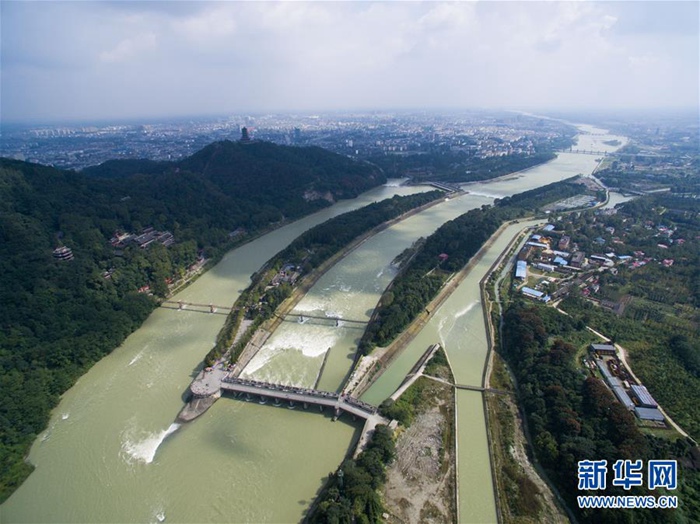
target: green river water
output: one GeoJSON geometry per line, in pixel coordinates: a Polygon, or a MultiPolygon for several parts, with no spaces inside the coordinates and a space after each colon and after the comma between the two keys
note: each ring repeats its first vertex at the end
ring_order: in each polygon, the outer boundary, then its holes
{"type": "MultiPolygon", "coordinates": [[[[299,522],[328,473],[336,468],[356,440],[359,425],[348,421],[333,422],[318,412],[279,408],[223,398],[195,422],[182,426],[172,423],[183,404],[183,395],[224,321],[225,315],[159,309],[120,347],[93,367],[61,400],[46,431],[36,440],[29,458],[37,469],[0,509],[1,522],[195,522],[299,522]]],[[[391,227],[363,243],[324,276],[297,307],[296,312],[367,320],[381,293],[394,275],[391,260],[420,236],[427,236],[445,221],[499,197],[593,170],[596,158],[590,155],[563,154],[548,164],[496,181],[465,186],[471,193],[444,202],[391,227]]],[[[362,399],[378,403],[393,392],[422,351],[436,341],[447,349],[458,383],[480,384],[486,355],[485,334],[477,284],[514,232],[507,230],[458,289],[435,314],[434,318],[362,399]]],[[[326,351],[331,348],[318,387],[337,390],[347,373],[363,325],[309,320],[303,324],[293,321],[283,323],[245,372],[260,379],[307,385],[315,384],[326,351]]],[[[340,203],[233,250],[215,267],[174,298],[185,302],[231,304],[248,284],[250,275],[303,231],[338,214],[395,194],[405,194],[425,189],[392,186],[375,189],[353,201],[340,203]]],[[[481,394],[461,391],[457,395],[460,517],[461,522],[488,522],[496,519],[481,394]]],[[[580,143],[602,151],[609,136],[583,135],[580,143]]]]}

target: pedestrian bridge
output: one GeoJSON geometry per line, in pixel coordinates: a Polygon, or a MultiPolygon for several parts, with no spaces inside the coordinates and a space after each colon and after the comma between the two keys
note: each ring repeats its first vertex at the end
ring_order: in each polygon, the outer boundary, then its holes
{"type": "Polygon", "coordinates": [[[281,315],[275,312],[275,315],[282,320],[286,320],[290,318],[296,319],[298,323],[302,324],[306,323],[309,319],[327,321],[335,322],[336,327],[340,325],[341,322],[355,324],[368,324],[370,320],[362,320],[350,319],[334,316],[326,316],[314,315],[306,313],[297,313],[291,312],[284,315],[281,315]]]}
{"type": "Polygon", "coordinates": [[[436,188],[444,191],[448,193],[457,193],[462,191],[462,188],[457,185],[443,182],[433,181],[426,181],[425,184],[436,188]]]}
{"type": "Polygon", "coordinates": [[[570,153],[577,154],[582,154],[600,156],[606,156],[610,153],[603,151],[584,150],[580,149],[572,149],[568,151],[565,151],[570,153]]]}
{"type": "Polygon", "coordinates": [[[325,391],[270,383],[248,379],[233,377],[227,377],[221,380],[221,390],[231,392],[235,394],[242,395],[244,399],[252,400],[254,396],[258,396],[262,400],[272,399],[275,404],[288,403],[289,407],[317,405],[322,409],[328,406],[334,410],[335,416],[339,416],[341,412],[346,412],[356,417],[367,419],[379,417],[376,407],[350,396],[325,391]]]}
{"type": "Polygon", "coordinates": [[[215,313],[219,311],[230,311],[234,309],[233,306],[224,306],[212,304],[213,303],[207,304],[196,303],[181,301],[164,300],[160,303],[161,307],[171,309],[186,310],[201,312],[215,313]]]}

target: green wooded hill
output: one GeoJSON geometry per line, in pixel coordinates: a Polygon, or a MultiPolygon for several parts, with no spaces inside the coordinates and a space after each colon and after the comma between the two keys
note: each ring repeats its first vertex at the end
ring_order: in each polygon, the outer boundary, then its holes
{"type": "Polygon", "coordinates": [[[111,161],[80,173],[0,158],[0,387],[0,503],[23,481],[32,469],[23,460],[35,436],[46,427],[49,415],[59,398],[89,367],[120,344],[153,311],[155,300],[136,291],[146,285],[160,297],[167,293],[166,279],[180,278],[201,254],[214,259],[245,238],[231,232],[245,230],[249,236],[285,219],[296,218],[329,205],[328,200],[303,198],[305,194],[335,199],[352,197],[386,180],[375,168],[317,148],[292,148],[261,142],[242,144],[225,141],[212,144],[180,162],[111,161]],[[138,233],[148,227],[173,233],[175,243],[168,247],[156,241],[144,250],[133,244],[116,249],[109,241],[116,231],[138,233]],[[59,245],[72,249],[74,260],[57,260],[52,253],[59,245]]]}
{"type": "Polygon", "coordinates": [[[328,204],[322,199],[308,199],[323,195],[334,200],[354,197],[361,193],[386,181],[385,177],[375,168],[317,147],[298,148],[282,146],[267,142],[253,142],[247,143],[223,141],[213,143],[187,158],[176,162],[156,162],[148,160],[114,160],[86,169],[82,173],[92,178],[109,179],[110,186],[132,197],[134,192],[144,193],[168,206],[168,212],[176,213],[175,207],[188,207],[191,214],[211,216],[211,211],[218,208],[217,203],[225,203],[227,223],[231,226],[258,227],[283,218],[295,218],[328,204]],[[187,205],[190,194],[179,195],[193,186],[202,189],[196,202],[187,205]],[[216,198],[215,205],[205,205],[210,198],[216,198]]]}

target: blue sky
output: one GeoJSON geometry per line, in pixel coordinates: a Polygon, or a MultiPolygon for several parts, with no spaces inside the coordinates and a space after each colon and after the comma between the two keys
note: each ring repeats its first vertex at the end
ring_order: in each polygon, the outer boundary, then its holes
{"type": "Polygon", "coordinates": [[[564,2],[324,2],[46,1],[32,2],[4,0],[0,3],[2,31],[0,115],[4,122],[78,120],[283,111],[314,111],[360,109],[500,108],[527,109],[602,109],[698,107],[700,3],[692,1],[564,2]]]}

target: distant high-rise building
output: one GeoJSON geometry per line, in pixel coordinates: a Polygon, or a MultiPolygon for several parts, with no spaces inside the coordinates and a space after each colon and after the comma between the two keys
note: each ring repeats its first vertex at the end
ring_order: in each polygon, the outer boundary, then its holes
{"type": "Polygon", "coordinates": [[[242,127],[241,132],[241,141],[244,142],[248,142],[251,140],[250,139],[247,127],[242,127]]]}
{"type": "Polygon", "coordinates": [[[301,142],[301,130],[297,127],[295,127],[294,130],[294,142],[297,143],[301,142]]]}

